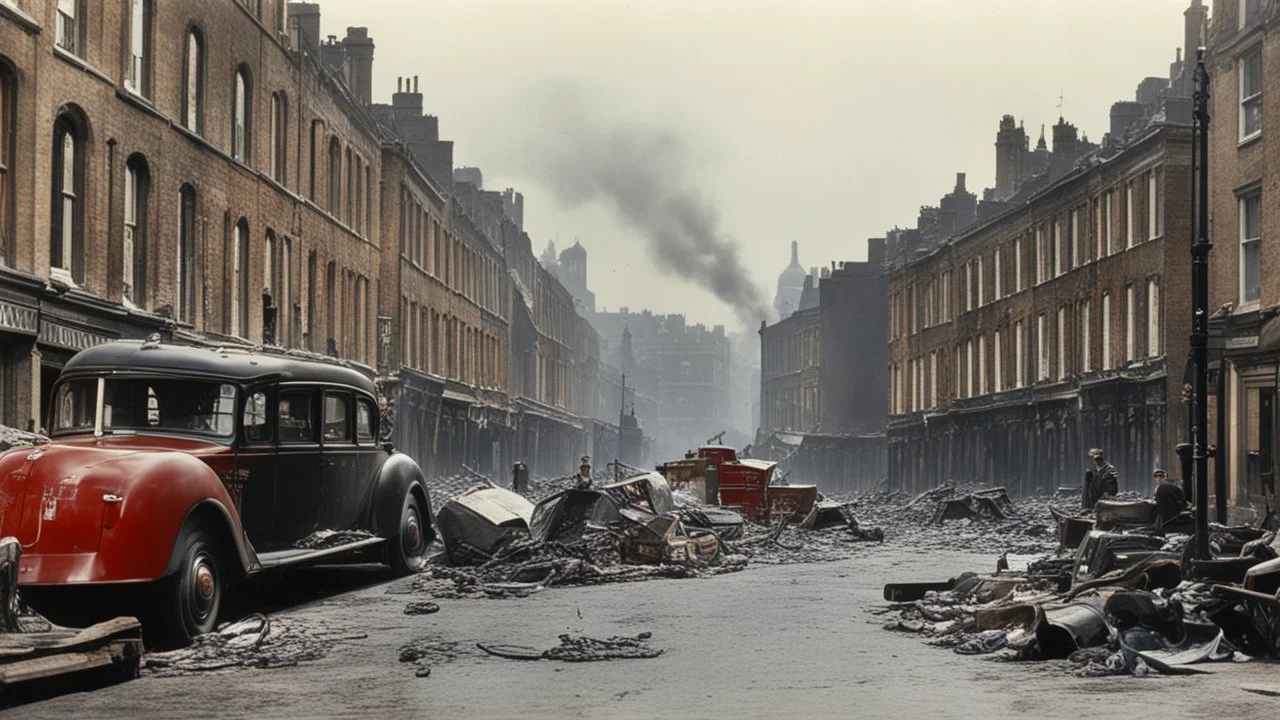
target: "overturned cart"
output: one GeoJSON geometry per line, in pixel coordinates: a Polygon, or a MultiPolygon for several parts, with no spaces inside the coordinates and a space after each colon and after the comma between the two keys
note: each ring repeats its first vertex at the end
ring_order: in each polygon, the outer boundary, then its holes
{"type": "Polygon", "coordinates": [[[23,611],[18,595],[17,578],[21,547],[14,537],[0,539],[0,674],[0,703],[7,703],[13,695],[24,692],[41,680],[61,685],[75,677],[94,672],[122,681],[136,678],[143,649],[141,626],[134,617],[120,617],[82,629],[63,628],[52,624],[38,615],[23,611]]]}

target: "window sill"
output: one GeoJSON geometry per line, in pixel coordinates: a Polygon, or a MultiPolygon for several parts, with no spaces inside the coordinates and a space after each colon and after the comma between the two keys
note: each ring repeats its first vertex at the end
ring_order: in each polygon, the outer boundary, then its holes
{"type": "Polygon", "coordinates": [[[61,59],[110,85],[115,86],[116,82],[109,76],[105,73],[89,64],[78,56],[56,45],[54,47],[54,54],[61,59]]]}
{"type": "Polygon", "coordinates": [[[0,0],[0,16],[9,18],[28,32],[32,34],[39,34],[42,30],[41,25],[34,18],[15,6],[9,4],[4,0],[0,0]]]}
{"type": "Polygon", "coordinates": [[[1260,130],[1251,135],[1239,139],[1237,146],[1238,149],[1242,149],[1259,141],[1262,135],[1262,131],[1260,130]]]}
{"type": "Polygon", "coordinates": [[[1259,299],[1247,302],[1241,302],[1232,314],[1242,314],[1259,310],[1261,305],[1259,299]]]}

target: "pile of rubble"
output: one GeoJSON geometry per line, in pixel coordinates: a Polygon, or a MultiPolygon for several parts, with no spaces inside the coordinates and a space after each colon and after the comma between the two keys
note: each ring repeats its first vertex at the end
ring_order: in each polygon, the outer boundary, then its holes
{"type": "Polygon", "coordinates": [[[324,657],[338,642],[365,638],[368,634],[329,627],[327,631],[297,628],[285,620],[273,620],[261,614],[253,614],[235,622],[225,623],[213,632],[197,636],[190,646],[170,651],[149,653],[144,657],[143,674],[160,677],[169,677],[237,668],[274,668],[291,666],[324,657]]]}
{"type": "Polygon", "coordinates": [[[48,438],[40,434],[26,431],[0,424],[0,452],[16,447],[28,447],[48,442],[48,438]]]}
{"type": "Polygon", "coordinates": [[[1195,674],[1194,664],[1280,656],[1280,543],[1275,530],[1262,526],[1210,526],[1214,561],[1192,560],[1190,535],[1160,530],[1182,527],[1181,516],[1155,526],[1136,524],[1147,512],[1143,501],[1116,499],[1094,513],[1056,511],[1062,538],[1070,525],[1083,523],[1090,528],[1076,546],[1062,554],[1048,555],[1013,573],[1004,568],[991,575],[965,574],[945,582],[886,585],[884,598],[892,604],[873,612],[887,617],[887,630],[921,634],[933,644],[964,654],[988,654],[1010,660],[1068,659],[1081,675],[1195,674]]]}

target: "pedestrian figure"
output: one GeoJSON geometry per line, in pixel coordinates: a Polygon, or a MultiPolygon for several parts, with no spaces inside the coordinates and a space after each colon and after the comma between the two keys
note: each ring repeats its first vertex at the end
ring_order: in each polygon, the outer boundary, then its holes
{"type": "Polygon", "coordinates": [[[591,488],[593,484],[591,467],[589,457],[585,455],[581,457],[579,472],[575,477],[577,481],[577,485],[578,489],[587,489],[591,488]]]}
{"type": "Polygon", "coordinates": [[[1157,528],[1168,522],[1185,510],[1187,506],[1185,494],[1182,489],[1177,483],[1169,482],[1166,471],[1158,469],[1153,472],[1153,479],[1156,485],[1154,497],[1157,508],[1157,528]]]}
{"type": "Polygon", "coordinates": [[[1118,475],[1114,466],[1107,462],[1103,450],[1094,447],[1089,453],[1094,462],[1094,469],[1086,471],[1083,496],[1083,508],[1093,510],[1098,500],[1114,497],[1118,492],[1118,475]]]}

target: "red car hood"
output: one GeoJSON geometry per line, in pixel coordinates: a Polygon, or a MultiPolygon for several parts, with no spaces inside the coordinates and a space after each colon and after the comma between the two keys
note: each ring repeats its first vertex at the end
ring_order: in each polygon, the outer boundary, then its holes
{"type": "Polygon", "coordinates": [[[24,551],[45,554],[95,552],[99,546],[106,495],[124,496],[135,479],[141,477],[155,459],[172,452],[200,455],[226,449],[214,443],[180,438],[148,436],[107,436],[100,438],[87,436],[57,441],[41,446],[13,450],[0,457],[0,536],[14,536],[22,543],[24,551]]]}

